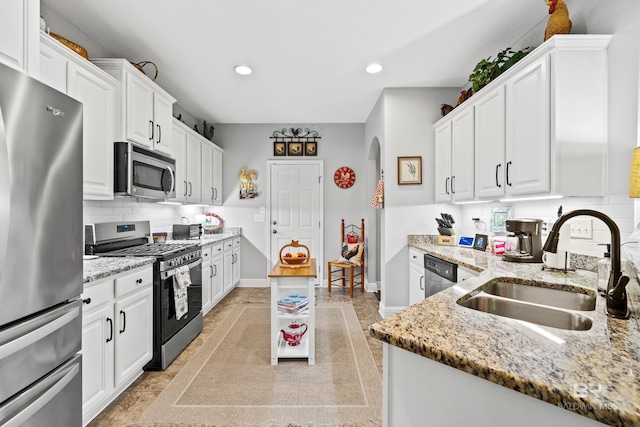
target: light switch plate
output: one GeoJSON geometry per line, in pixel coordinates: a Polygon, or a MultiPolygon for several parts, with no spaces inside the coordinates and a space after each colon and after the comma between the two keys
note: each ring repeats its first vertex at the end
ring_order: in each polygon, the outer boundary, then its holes
{"type": "Polygon", "coordinates": [[[575,219],[571,221],[571,238],[584,239],[593,239],[592,220],[590,219],[575,219]]]}

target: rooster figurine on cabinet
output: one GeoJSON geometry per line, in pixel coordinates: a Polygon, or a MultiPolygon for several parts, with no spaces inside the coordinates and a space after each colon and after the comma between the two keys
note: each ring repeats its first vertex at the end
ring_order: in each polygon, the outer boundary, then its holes
{"type": "Polygon", "coordinates": [[[569,17],[568,8],[563,0],[550,0],[546,3],[549,7],[549,13],[550,15],[546,29],[544,39],[545,41],[555,34],[570,34],[572,23],[569,17]]]}

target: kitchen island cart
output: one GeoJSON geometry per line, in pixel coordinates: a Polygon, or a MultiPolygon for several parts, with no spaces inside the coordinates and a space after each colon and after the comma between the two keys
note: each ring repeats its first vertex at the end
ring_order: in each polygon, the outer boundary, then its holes
{"type": "Polygon", "coordinates": [[[291,266],[278,261],[269,274],[271,293],[271,365],[277,365],[279,359],[287,358],[294,359],[307,359],[309,365],[315,365],[315,283],[317,272],[315,258],[310,258],[304,265],[291,266]]]}

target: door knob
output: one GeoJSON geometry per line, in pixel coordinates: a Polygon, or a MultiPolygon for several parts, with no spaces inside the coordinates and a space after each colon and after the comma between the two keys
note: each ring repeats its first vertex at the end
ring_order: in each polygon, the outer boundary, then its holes
{"type": "Polygon", "coordinates": [[[274,220],[272,223],[273,225],[277,225],[277,221],[274,220]]]}
{"type": "Polygon", "coordinates": [[[274,229],[272,232],[273,234],[277,234],[277,230],[274,229]]]}

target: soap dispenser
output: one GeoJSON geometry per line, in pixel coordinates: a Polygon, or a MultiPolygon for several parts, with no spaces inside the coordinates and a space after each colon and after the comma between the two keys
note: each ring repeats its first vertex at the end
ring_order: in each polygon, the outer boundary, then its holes
{"type": "Polygon", "coordinates": [[[598,261],[597,269],[598,279],[598,291],[606,291],[611,269],[611,257],[610,259],[611,244],[598,244],[607,247],[606,251],[604,254],[604,258],[598,261]]]}

